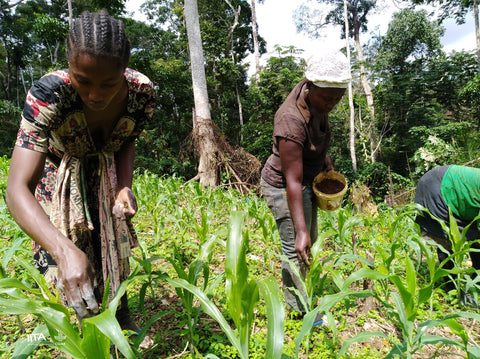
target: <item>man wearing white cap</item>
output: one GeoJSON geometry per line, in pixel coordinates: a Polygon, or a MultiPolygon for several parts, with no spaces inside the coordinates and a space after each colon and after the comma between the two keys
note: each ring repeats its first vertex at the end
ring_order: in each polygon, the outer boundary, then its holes
{"type": "MultiPolygon", "coordinates": [[[[309,251],[318,234],[317,217],[317,206],[312,187],[313,180],[318,173],[325,170],[333,170],[333,164],[327,152],[331,137],[331,131],[327,115],[342,98],[350,80],[350,66],[346,57],[340,52],[325,51],[308,58],[305,79],[295,86],[277,112],[274,119],[273,148],[272,154],[266,162],[262,171],[261,187],[263,195],[274,216],[281,239],[283,254],[297,266],[303,278],[309,265],[309,251]]],[[[292,270],[286,260],[282,264],[282,278],[287,306],[302,315],[307,311],[294,290],[298,290],[307,301],[306,294],[302,291],[299,279],[292,270]]]]}

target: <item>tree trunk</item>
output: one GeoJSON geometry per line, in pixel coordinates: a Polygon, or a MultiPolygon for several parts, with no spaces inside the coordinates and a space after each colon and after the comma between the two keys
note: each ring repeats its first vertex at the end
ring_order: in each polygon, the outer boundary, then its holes
{"type": "Polygon", "coordinates": [[[480,36],[479,19],[478,0],[474,0],[473,11],[474,9],[474,14],[475,32],[476,38],[477,52],[476,50],[477,56],[477,60],[479,68],[480,70],[480,36]]]}
{"type": "Polygon", "coordinates": [[[72,26],[73,17],[72,2],[71,0],[67,0],[69,15],[69,25],[72,26]]]}
{"type": "Polygon", "coordinates": [[[255,77],[258,82],[259,78],[260,74],[259,75],[260,67],[260,57],[258,41],[257,30],[256,14],[255,3],[256,0],[251,0],[252,22],[252,33],[254,49],[255,65],[255,77]]]}
{"type": "Polygon", "coordinates": [[[227,36],[227,48],[225,52],[225,58],[231,57],[230,56],[230,51],[233,46],[233,34],[235,29],[238,25],[238,21],[241,8],[239,5],[238,10],[235,10],[235,9],[231,3],[228,0],[224,0],[231,9],[234,14],[234,22],[232,26],[231,25],[227,36]]]}
{"type": "MultiPolygon", "coordinates": [[[[355,117],[353,99],[352,89],[352,85],[351,80],[348,85],[348,91],[350,114],[350,150],[353,170],[356,174],[357,170],[357,162],[355,150],[355,117]]],[[[345,33],[349,34],[348,24],[347,9],[347,4],[346,0],[344,0],[344,11],[345,29],[345,33]]],[[[346,44],[347,58],[350,65],[350,48],[348,36],[345,36],[346,44]]]]}
{"type": "Polygon", "coordinates": [[[200,181],[204,186],[215,186],[219,184],[219,179],[217,173],[217,160],[218,148],[215,139],[213,125],[210,112],[204,63],[203,51],[200,30],[197,0],[185,0],[184,9],[188,41],[188,46],[190,54],[192,79],[195,108],[193,119],[193,135],[195,147],[198,151],[199,160],[198,171],[197,175],[195,179],[200,181]]]}
{"type": "Polygon", "coordinates": [[[244,123],[243,118],[243,110],[242,105],[238,84],[236,84],[236,93],[238,108],[239,112],[239,116],[240,132],[240,142],[243,142],[243,127],[244,123]]]}
{"type": "Polygon", "coordinates": [[[366,97],[368,110],[371,118],[370,124],[368,127],[368,133],[370,141],[370,161],[375,164],[377,156],[376,155],[380,147],[379,147],[377,143],[377,139],[375,131],[375,110],[374,105],[373,94],[370,86],[367,79],[363,55],[358,34],[356,34],[354,43],[356,48],[360,67],[360,81],[364,90],[366,97]]]}
{"type": "MultiPolygon", "coordinates": [[[[228,49],[230,53],[226,53],[226,57],[230,55],[232,59],[232,63],[235,64],[235,57],[233,51],[230,52],[230,49],[233,48],[233,36],[235,28],[237,27],[239,23],[238,21],[241,9],[240,5],[236,11],[233,5],[227,0],[225,0],[228,5],[231,9],[234,14],[234,22],[229,31],[228,38],[228,49]]],[[[238,104],[239,116],[240,128],[243,129],[243,118],[242,105],[238,87],[238,83],[235,84],[237,103],[238,104]]],[[[243,140],[243,136],[241,131],[240,140],[243,140]]]]}

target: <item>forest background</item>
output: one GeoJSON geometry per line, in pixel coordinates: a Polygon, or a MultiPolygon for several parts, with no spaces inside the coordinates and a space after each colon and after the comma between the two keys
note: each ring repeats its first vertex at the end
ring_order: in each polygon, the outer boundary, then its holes
{"type": "MultiPolygon", "coordinates": [[[[440,39],[445,30],[441,22],[449,18],[461,23],[475,10],[476,4],[449,0],[431,13],[411,2],[401,2],[402,9],[394,12],[385,35],[372,36],[368,31],[369,17],[384,12],[389,3],[369,0],[347,1],[349,49],[353,76],[351,102],[347,95],[330,115],[333,137],[330,153],[337,171],[342,172],[351,183],[358,181],[368,186],[377,200],[414,185],[419,176],[433,166],[444,164],[467,164],[479,157],[478,59],[476,51],[443,51],[440,39]]],[[[242,148],[264,163],[271,151],[274,114],[288,93],[303,76],[305,54],[313,50],[287,46],[276,46],[274,52],[266,53],[266,41],[258,33],[257,50],[263,64],[252,73],[247,58],[255,52],[252,31],[252,5],[256,2],[216,0],[198,2],[198,7],[211,116],[220,136],[234,148],[242,148]]],[[[124,1],[73,1],[73,16],[86,9],[107,8],[111,14],[124,19],[133,50],[130,67],[145,73],[155,84],[157,109],[149,126],[137,143],[136,168],[150,171],[162,176],[174,175],[187,179],[194,177],[197,169],[197,153],[192,136],[194,104],[187,38],[182,3],[163,0],[147,0],[139,8],[145,21],[139,21],[128,17],[124,1]]],[[[0,8],[0,155],[10,156],[26,93],[34,81],[47,71],[67,67],[64,51],[64,40],[68,27],[68,7],[66,1],[21,1],[14,4],[1,0],[0,8]]],[[[308,3],[298,7],[294,15],[297,29],[313,38],[326,38],[335,24],[345,36],[344,1],[325,0],[318,3],[315,11],[311,10],[308,3]]],[[[229,183],[231,174],[224,172],[218,174],[218,184],[229,183]]],[[[239,173],[240,179],[255,183],[259,176],[239,173]]]]}

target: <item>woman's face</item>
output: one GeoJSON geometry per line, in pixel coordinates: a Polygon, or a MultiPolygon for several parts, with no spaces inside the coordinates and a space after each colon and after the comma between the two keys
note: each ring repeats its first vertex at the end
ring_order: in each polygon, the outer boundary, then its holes
{"type": "Polygon", "coordinates": [[[70,79],[72,84],[78,93],[86,107],[93,111],[101,111],[106,109],[115,100],[123,100],[117,97],[126,84],[124,74],[125,69],[118,66],[105,58],[96,58],[87,54],[80,54],[70,61],[69,66],[70,79]]]}
{"type": "Polygon", "coordinates": [[[309,88],[309,92],[307,97],[309,102],[310,106],[320,113],[329,113],[340,101],[345,93],[346,89],[342,88],[322,88],[315,86],[312,84],[309,88]]]}

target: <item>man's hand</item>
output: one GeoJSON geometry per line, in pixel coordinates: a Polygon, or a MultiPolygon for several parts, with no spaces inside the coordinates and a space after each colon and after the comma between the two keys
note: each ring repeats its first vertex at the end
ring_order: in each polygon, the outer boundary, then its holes
{"type": "Polygon", "coordinates": [[[295,248],[298,258],[307,266],[311,265],[310,264],[309,259],[311,244],[311,239],[308,233],[298,233],[296,237],[295,248]]]}
{"type": "Polygon", "coordinates": [[[59,286],[65,293],[69,306],[73,308],[77,314],[79,320],[98,314],[99,310],[98,304],[94,294],[93,287],[94,270],[85,253],[79,249],[75,247],[77,249],[69,248],[65,250],[65,255],[62,260],[57,261],[58,269],[59,286]]]}

